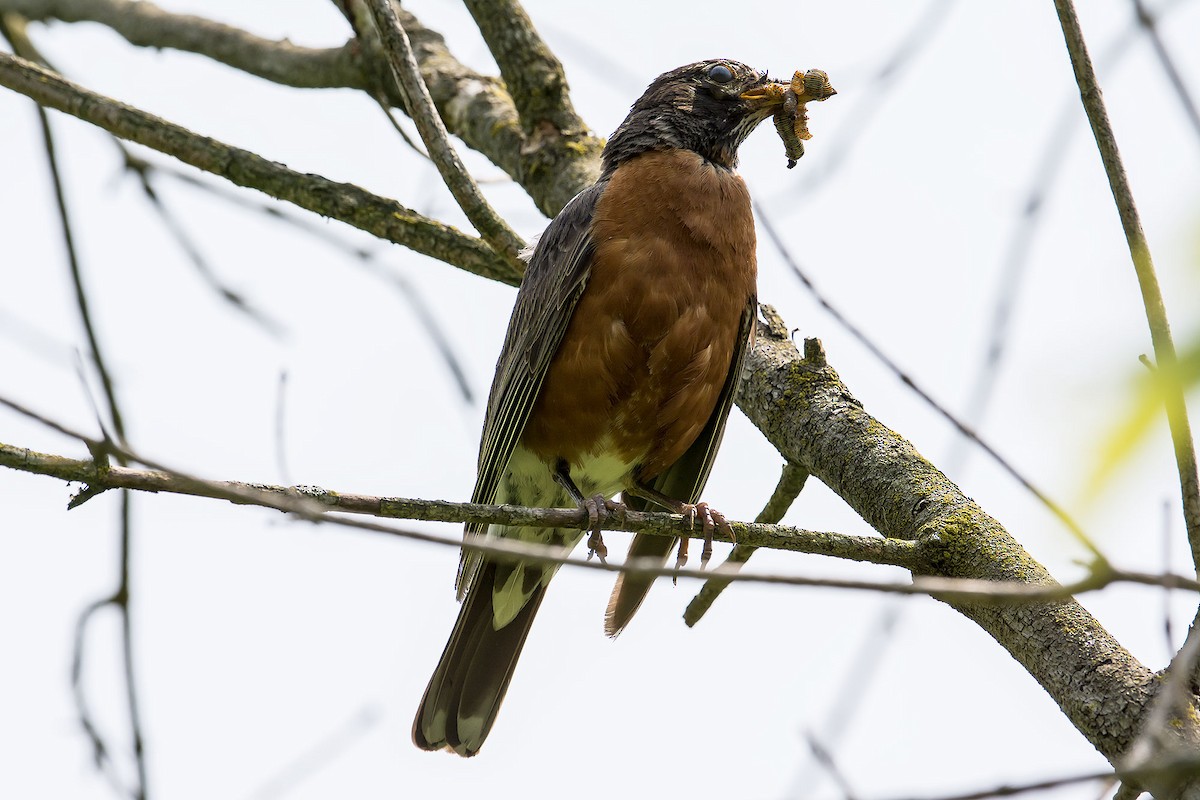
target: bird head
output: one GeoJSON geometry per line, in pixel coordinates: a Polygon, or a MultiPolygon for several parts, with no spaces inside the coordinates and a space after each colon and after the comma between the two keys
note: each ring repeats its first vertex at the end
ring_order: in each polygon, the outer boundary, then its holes
{"type": "Polygon", "coordinates": [[[749,134],[782,104],[788,84],[770,79],[765,73],[730,59],[716,59],[690,64],[665,73],[656,78],[631,108],[630,113],[609,140],[603,154],[603,174],[608,175],[622,162],[647,151],[675,149],[687,149],[724,168],[733,168],[737,161],[737,149],[749,134]]]}

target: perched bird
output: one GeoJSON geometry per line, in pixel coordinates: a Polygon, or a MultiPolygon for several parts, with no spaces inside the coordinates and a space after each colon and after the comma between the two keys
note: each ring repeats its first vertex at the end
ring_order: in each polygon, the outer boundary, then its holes
{"type": "MultiPolygon", "coordinates": [[[[707,526],[724,520],[698,501],[722,437],[756,313],[756,242],[749,193],[735,169],[739,144],[782,103],[780,83],[745,65],[723,59],[689,64],[655,78],[604,147],[600,179],[573,199],[549,225],[533,252],[514,307],[488,401],[472,501],[547,507],[584,506],[593,524],[616,507],[609,498],[622,491],[630,507],[645,508],[648,501],[680,513],[698,513],[707,526]]],[[[498,561],[464,550],[458,574],[460,614],[415,717],[412,739],[423,750],[450,749],[462,756],[476,755],[491,729],[532,622],[557,566],[498,561]]],[[[653,579],[620,576],[605,616],[605,631],[613,637],[623,629],[644,598],[653,579]]],[[[584,533],[577,530],[468,525],[466,534],[574,546],[584,533]]],[[[637,535],[629,555],[666,560],[675,542],[668,537],[637,535]]],[[[588,546],[604,555],[598,526],[588,546]]]]}

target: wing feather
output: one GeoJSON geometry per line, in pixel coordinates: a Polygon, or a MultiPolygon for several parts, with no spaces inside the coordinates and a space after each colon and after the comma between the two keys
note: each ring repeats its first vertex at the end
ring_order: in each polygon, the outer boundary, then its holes
{"type": "MultiPolygon", "coordinates": [[[[471,502],[492,503],[509,460],[526,425],[553,356],[565,332],[590,274],[595,245],[590,233],[595,206],[608,181],[603,181],[580,193],[551,221],[535,248],[519,290],[489,396],[478,461],[478,474],[471,502]]],[[[463,550],[456,583],[459,600],[464,597],[481,565],[480,555],[463,550]]],[[[464,538],[484,535],[487,525],[467,523],[464,538]]]]}

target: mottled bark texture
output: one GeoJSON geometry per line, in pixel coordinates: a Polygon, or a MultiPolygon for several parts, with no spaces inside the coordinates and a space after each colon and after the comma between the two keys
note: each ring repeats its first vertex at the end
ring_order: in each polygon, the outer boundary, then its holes
{"type": "MultiPolygon", "coordinates": [[[[431,95],[448,130],[520,183],[543,213],[553,217],[581,188],[594,181],[603,142],[584,127],[574,114],[542,115],[540,123],[524,131],[514,100],[502,81],[467,68],[452,55],[440,34],[423,26],[417,18],[402,8],[397,8],[431,95]]],[[[136,46],[176,49],[196,53],[276,83],[303,88],[351,88],[369,92],[403,111],[404,105],[377,39],[360,42],[354,39],[337,48],[302,48],[287,41],[268,40],[199,16],[169,13],[151,3],[129,0],[0,0],[0,11],[14,11],[31,20],[102,23],[136,46]]]]}
{"type": "MultiPolygon", "coordinates": [[[[744,381],[737,404],[787,459],[802,465],[851,505],[869,524],[885,536],[922,541],[930,575],[1046,584],[1054,580],[993,517],[989,516],[905,440],[867,413],[825,360],[818,341],[808,340],[803,357],[788,337],[786,327],[768,312],[772,324],[759,326],[757,345],[747,361],[744,381]]],[[[1108,760],[1115,762],[1130,747],[1156,688],[1155,674],[1138,662],[1079,603],[1072,601],[1002,606],[953,603],[953,607],[980,625],[1014,656],[1044,687],[1076,726],[1108,760]]]]}
{"type": "MultiPolygon", "coordinates": [[[[895,433],[866,413],[826,361],[817,342],[808,343],[802,358],[777,318],[759,331],[738,398],[740,407],[787,459],[827,484],[885,537],[921,542],[918,574],[1052,585],[1051,578],[1000,525],[895,433]]],[[[430,93],[448,129],[519,182],[543,212],[551,216],[595,177],[602,142],[585,129],[570,106],[561,69],[524,15],[499,18],[489,12],[511,5],[499,0],[468,0],[505,80],[478,74],[456,60],[439,34],[424,28],[410,13],[399,11],[430,93]]],[[[982,627],[1016,658],[1056,701],[1070,720],[1106,758],[1118,766],[1146,719],[1161,678],[1139,663],[1076,602],[988,604],[955,601],[950,605],[982,627]]],[[[403,105],[375,42],[354,40],[340,47],[317,50],[264,40],[200,18],[163,12],[147,2],[120,0],[0,0],[0,11],[16,11],[35,20],[100,21],[136,45],[189,50],[279,83],[300,86],[342,86],[359,89],[403,105]]],[[[93,99],[82,102],[48,76],[24,74],[21,92],[134,140],[171,154],[190,149],[187,133],[145,116],[119,120],[93,99]]],[[[357,187],[324,185],[303,190],[310,177],[288,172],[254,155],[210,148],[197,157],[216,162],[199,166],[250,186],[250,178],[310,209],[301,199],[315,190],[336,195],[321,202],[357,203],[357,187]]],[[[1162,733],[1185,752],[1198,752],[1200,720],[1192,694],[1162,733]]],[[[499,259],[481,243],[464,243],[456,231],[444,239],[466,250],[442,258],[453,263],[476,260],[479,273],[499,259]]],[[[359,226],[386,236],[387,225],[409,225],[399,204],[380,217],[365,220],[359,226]]],[[[1192,796],[1193,791],[1144,780],[1160,796],[1192,796]]],[[[343,7],[352,15],[357,0],[345,0],[343,7]]]]}

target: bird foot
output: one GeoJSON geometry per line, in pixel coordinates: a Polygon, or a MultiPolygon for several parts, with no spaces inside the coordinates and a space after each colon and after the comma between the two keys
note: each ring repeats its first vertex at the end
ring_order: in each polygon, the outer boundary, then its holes
{"type": "MultiPolygon", "coordinates": [[[[714,530],[719,529],[733,540],[735,535],[725,516],[705,503],[701,502],[694,504],[683,504],[680,512],[688,522],[689,528],[694,529],[697,518],[702,522],[703,546],[701,554],[701,569],[705,569],[712,556],[714,530]]],[[[687,564],[689,537],[682,537],[678,545],[676,566],[677,570],[687,564]]],[[[673,578],[673,584],[677,579],[673,578]]]]}
{"type": "Polygon", "coordinates": [[[587,544],[589,549],[587,559],[591,559],[593,555],[597,556],[602,564],[606,564],[607,550],[602,538],[602,525],[615,515],[623,524],[627,508],[624,503],[615,501],[602,495],[598,494],[590,498],[585,498],[581,505],[587,514],[588,520],[587,529],[591,531],[587,544]]]}

